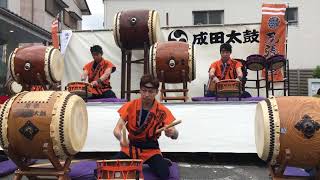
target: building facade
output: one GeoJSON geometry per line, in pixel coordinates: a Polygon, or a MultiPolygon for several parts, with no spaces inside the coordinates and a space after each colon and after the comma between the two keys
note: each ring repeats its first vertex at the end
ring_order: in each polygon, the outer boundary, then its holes
{"type": "MultiPolygon", "coordinates": [[[[239,1],[235,0],[200,0],[196,1],[192,0],[163,0],[159,1],[149,0],[104,0],[104,24],[106,29],[113,29],[113,19],[115,14],[120,11],[134,9],[152,9],[158,11],[160,15],[160,21],[161,27],[191,26],[210,25],[244,24],[251,23],[261,23],[261,8],[263,3],[286,3],[288,6],[286,17],[288,21],[287,46],[287,56],[289,60],[290,69],[295,70],[306,70],[310,71],[320,64],[317,54],[320,50],[318,43],[320,40],[319,31],[320,33],[320,22],[318,18],[320,15],[318,8],[320,5],[320,1],[314,0],[303,1],[299,0],[243,0],[239,1]]],[[[301,83],[307,84],[305,81],[301,83]]]]}

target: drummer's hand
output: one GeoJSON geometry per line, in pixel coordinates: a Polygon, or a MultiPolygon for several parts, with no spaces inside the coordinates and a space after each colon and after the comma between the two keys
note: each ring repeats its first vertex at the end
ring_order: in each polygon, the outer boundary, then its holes
{"type": "Polygon", "coordinates": [[[91,81],[91,85],[94,87],[98,86],[98,82],[97,81],[93,81],[92,83],[91,81]]]}
{"type": "Polygon", "coordinates": [[[175,130],[172,126],[171,128],[168,128],[164,130],[165,134],[167,137],[171,137],[175,135],[175,130]]]}

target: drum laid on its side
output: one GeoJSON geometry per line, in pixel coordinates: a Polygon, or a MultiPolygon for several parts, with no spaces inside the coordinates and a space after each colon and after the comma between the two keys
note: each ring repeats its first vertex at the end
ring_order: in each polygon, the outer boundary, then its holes
{"type": "Polygon", "coordinates": [[[113,33],[116,44],[121,48],[126,49],[143,49],[146,42],[148,46],[153,44],[159,40],[159,36],[161,35],[160,28],[159,14],[153,10],[130,10],[128,11],[122,11],[117,13],[114,18],[114,24],[113,33]]]}
{"type": "Polygon", "coordinates": [[[172,83],[179,83],[183,82],[182,71],[185,71],[186,75],[185,80],[190,82],[196,78],[196,64],[194,56],[194,50],[193,46],[185,42],[171,41],[167,42],[156,43],[150,47],[150,71],[153,76],[158,78],[161,82],[172,83]],[[161,71],[165,72],[164,73],[164,79],[161,75],[161,71]]]}
{"type": "Polygon", "coordinates": [[[64,62],[63,57],[58,49],[53,48],[52,46],[48,47],[44,46],[30,46],[26,47],[16,48],[14,52],[10,54],[8,65],[10,73],[14,80],[21,84],[36,85],[42,85],[41,81],[40,81],[38,77],[39,75],[44,84],[52,84],[61,81],[63,75],[64,67],[64,62]]]}
{"type": "Polygon", "coordinates": [[[270,163],[272,165],[280,164],[284,162],[286,154],[286,149],[290,150],[291,156],[287,163],[288,166],[303,167],[314,167],[319,164],[320,156],[320,111],[319,113],[320,105],[320,99],[311,97],[298,97],[290,96],[288,97],[272,97],[263,101],[259,102],[256,108],[255,125],[255,139],[258,156],[263,160],[270,163]]]}
{"type": "Polygon", "coordinates": [[[11,150],[11,153],[21,157],[40,159],[43,158],[47,158],[43,151],[43,145],[48,143],[48,148],[53,150],[55,155],[60,158],[63,159],[79,152],[83,147],[87,136],[88,118],[85,102],[78,96],[65,91],[44,91],[26,92],[26,91],[16,95],[5,102],[0,110],[0,144],[2,148],[11,150]]]}

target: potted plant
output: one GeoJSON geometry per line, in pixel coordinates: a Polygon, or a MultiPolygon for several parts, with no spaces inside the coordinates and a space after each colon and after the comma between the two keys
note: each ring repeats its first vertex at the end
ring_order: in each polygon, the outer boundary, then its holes
{"type": "Polygon", "coordinates": [[[312,96],[316,95],[318,91],[320,88],[320,65],[318,65],[313,71],[313,78],[308,79],[308,96],[312,96]]]}

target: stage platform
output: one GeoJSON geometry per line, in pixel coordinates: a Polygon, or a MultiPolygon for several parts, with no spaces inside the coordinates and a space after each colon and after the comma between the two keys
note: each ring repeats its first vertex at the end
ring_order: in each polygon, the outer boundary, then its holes
{"type": "MultiPolygon", "coordinates": [[[[256,153],[254,131],[255,112],[257,101],[224,101],[214,102],[209,101],[205,102],[170,103],[164,103],[172,112],[177,120],[183,120],[182,124],[175,126],[179,131],[179,137],[176,141],[168,138],[163,134],[159,140],[160,146],[163,152],[200,152],[223,153],[256,153]]],[[[109,152],[120,151],[119,143],[113,135],[113,130],[119,118],[117,111],[123,103],[88,102],[87,107],[89,119],[88,126],[88,134],[86,142],[82,152],[109,152]]]]}

